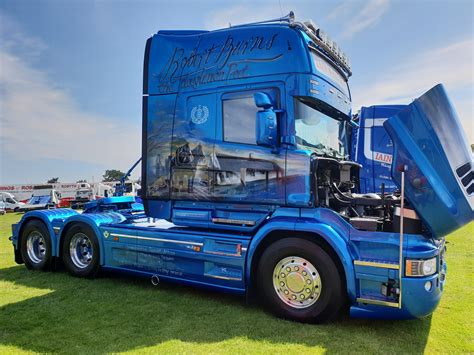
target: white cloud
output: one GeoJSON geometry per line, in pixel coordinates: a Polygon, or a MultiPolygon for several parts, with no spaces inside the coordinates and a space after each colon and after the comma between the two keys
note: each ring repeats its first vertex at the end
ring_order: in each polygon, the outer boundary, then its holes
{"type": "Polygon", "coordinates": [[[370,0],[366,2],[358,1],[350,1],[344,2],[336,6],[326,17],[327,20],[344,24],[342,32],[338,37],[342,40],[351,38],[356,34],[377,24],[388,10],[390,5],[389,0],[370,0]]]}
{"type": "Polygon", "coordinates": [[[450,96],[464,126],[470,142],[474,142],[473,121],[474,117],[473,110],[473,94],[474,80],[473,76],[474,70],[473,66],[474,60],[474,40],[468,38],[449,45],[429,50],[416,56],[406,56],[404,62],[390,69],[380,76],[373,79],[374,83],[352,88],[353,96],[353,108],[378,104],[408,103],[419,96],[438,83],[442,83],[446,86],[448,93],[457,93],[450,96]],[[469,99],[455,99],[464,95],[469,99]]]}
{"type": "Polygon", "coordinates": [[[341,17],[346,18],[351,15],[352,15],[354,10],[353,8],[355,3],[351,1],[345,1],[336,6],[326,17],[326,20],[331,21],[341,21],[341,17]]]}
{"type": "Polygon", "coordinates": [[[255,22],[277,18],[287,15],[290,11],[282,2],[282,11],[277,3],[270,5],[264,5],[260,4],[256,5],[253,3],[242,4],[233,6],[216,11],[210,14],[205,23],[206,27],[211,30],[229,27],[229,24],[236,25],[255,22]]]}
{"type": "MultiPolygon", "coordinates": [[[[100,115],[83,111],[66,89],[58,87],[44,72],[35,68],[24,59],[10,50],[14,44],[6,45],[3,41],[0,53],[0,149],[8,159],[18,159],[30,161],[36,159],[57,159],[105,165],[124,169],[140,155],[140,127],[134,126],[100,115]]],[[[39,50],[38,41],[31,39],[22,43],[20,39],[14,45],[33,46],[39,50]]],[[[3,160],[2,169],[9,165],[8,161],[3,160]]]]}

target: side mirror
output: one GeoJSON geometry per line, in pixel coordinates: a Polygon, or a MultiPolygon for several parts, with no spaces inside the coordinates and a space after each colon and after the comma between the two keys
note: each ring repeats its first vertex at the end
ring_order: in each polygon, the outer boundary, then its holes
{"type": "Polygon", "coordinates": [[[262,146],[275,147],[277,144],[277,120],[276,113],[272,107],[273,105],[270,98],[267,94],[262,92],[257,92],[259,93],[254,94],[255,105],[263,110],[256,112],[256,143],[262,146]]]}
{"type": "Polygon", "coordinates": [[[269,109],[273,106],[270,98],[268,94],[262,92],[258,92],[254,94],[254,98],[255,104],[257,107],[265,109],[269,109]]]}

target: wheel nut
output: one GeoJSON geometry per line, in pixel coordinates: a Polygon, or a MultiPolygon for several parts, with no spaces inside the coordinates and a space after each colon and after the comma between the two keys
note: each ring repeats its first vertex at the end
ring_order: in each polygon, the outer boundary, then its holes
{"type": "Polygon", "coordinates": [[[299,271],[299,267],[297,265],[295,268],[295,271],[299,271]]]}
{"type": "Polygon", "coordinates": [[[296,295],[293,295],[292,297],[295,301],[297,299],[296,295]]]}
{"type": "Polygon", "coordinates": [[[311,280],[308,279],[306,282],[308,285],[311,284],[311,280]]]}
{"type": "Polygon", "coordinates": [[[284,290],[284,292],[287,296],[289,293],[289,291],[288,290],[284,290]]]}
{"type": "Polygon", "coordinates": [[[304,270],[302,273],[303,276],[306,276],[307,274],[306,270],[305,272],[304,270]]]}
{"type": "Polygon", "coordinates": [[[312,291],[311,290],[307,288],[306,290],[306,294],[307,292],[308,294],[312,291]]]}
{"type": "Polygon", "coordinates": [[[290,272],[291,270],[290,266],[289,268],[288,266],[286,269],[287,272],[290,272]]]}
{"type": "Polygon", "coordinates": [[[301,294],[300,297],[302,299],[306,298],[305,297],[305,295],[301,294]]]}
{"type": "Polygon", "coordinates": [[[282,272],[280,276],[283,278],[285,277],[285,274],[283,273],[282,272]]]}
{"type": "Polygon", "coordinates": [[[286,284],[284,282],[280,282],[280,286],[284,287],[283,286],[286,284]]]}

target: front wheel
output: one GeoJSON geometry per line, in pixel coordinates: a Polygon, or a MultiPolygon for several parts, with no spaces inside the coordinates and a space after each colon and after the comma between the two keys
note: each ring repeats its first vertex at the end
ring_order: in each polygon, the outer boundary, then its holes
{"type": "Polygon", "coordinates": [[[80,224],[71,225],[65,236],[62,245],[62,258],[65,266],[69,273],[74,276],[93,278],[98,272],[100,267],[99,262],[100,258],[99,257],[100,253],[98,239],[93,230],[88,226],[80,224]]]}
{"type": "Polygon", "coordinates": [[[272,244],[265,250],[260,259],[257,271],[257,280],[260,298],[269,309],[279,317],[304,322],[318,323],[333,319],[338,315],[344,304],[344,289],[339,272],[332,258],[318,245],[305,239],[297,238],[286,238],[272,244]]]}

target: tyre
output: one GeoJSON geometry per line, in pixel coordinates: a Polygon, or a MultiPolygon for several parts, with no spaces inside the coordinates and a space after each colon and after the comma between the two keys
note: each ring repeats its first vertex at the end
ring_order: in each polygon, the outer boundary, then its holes
{"type": "Polygon", "coordinates": [[[20,245],[20,250],[25,266],[29,269],[45,271],[51,269],[52,257],[52,247],[50,234],[45,225],[40,220],[32,220],[26,224],[21,234],[20,245]]]}
{"type": "Polygon", "coordinates": [[[62,245],[62,259],[65,267],[71,275],[79,277],[86,277],[91,278],[95,277],[100,267],[99,263],[100,257],[100,249],[97,237],[94,231],[88,226],[81,224],[73,224],[68,230],[64,238],[62,245]]]}
{"type": "Polygon", "coordinates": [[[318,323],[334,319],[338,315],[345,303],[345,298],[341,275],[331,257],[317,244],[301,238],[286,238],[278,241],[270,245],[263,253],[258,264],[257,273],[258,295],[263,304],[273,313],[279,317],[301,322],[318,323]]]}

